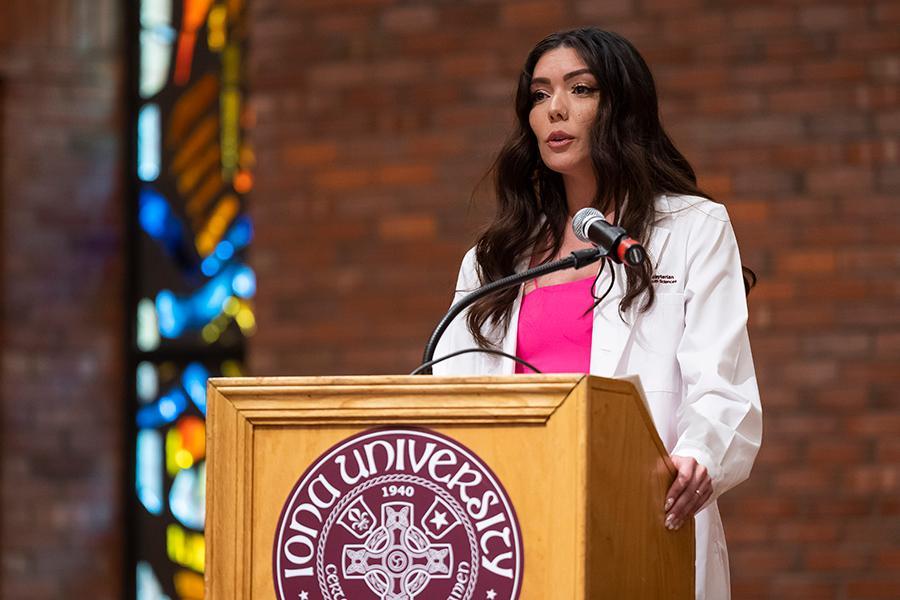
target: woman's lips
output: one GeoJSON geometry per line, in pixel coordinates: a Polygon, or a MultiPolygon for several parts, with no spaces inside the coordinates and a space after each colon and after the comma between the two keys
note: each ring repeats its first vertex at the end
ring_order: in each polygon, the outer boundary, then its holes
{"type": "Polygon", "coordinates": [[[574,138],[566,138],[564,139],[548,140],[547,143],[550,148],[555,150],[560,149],[564,149],[568,147],[573,141],[574,143],[574,138]]]}

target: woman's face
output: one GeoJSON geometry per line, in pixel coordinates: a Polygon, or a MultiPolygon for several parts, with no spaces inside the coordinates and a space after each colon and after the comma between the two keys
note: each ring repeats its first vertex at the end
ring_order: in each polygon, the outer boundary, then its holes
{"type": "Polygon", "coordinates": [[[598,83],[576,51],[568,47],[560,47],[542,54],[535,67],[531,87],[532,107],[529,118],[530,127],[536,136],[542,160],[547,167],[556,172],[566,175],[584,175],[592,173],[590,154],[590,130],[597,113],[599,101],[598,83]]]}

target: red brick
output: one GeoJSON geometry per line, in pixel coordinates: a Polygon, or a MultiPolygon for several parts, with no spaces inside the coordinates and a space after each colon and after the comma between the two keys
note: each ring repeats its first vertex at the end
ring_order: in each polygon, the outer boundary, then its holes
{"type": "MultiPolygon", "coordinates": [[[[852,387],[839,387],[821,390],[816,390],[815,401],[816,405],[824,408],[831,412],[837,413],[844,412],[852,412],[857,413],[867,407],[869,400],[867,391],[864,387],[858,386],[852,387]]],[[[844,386],[849,385],[844,382],[844,386]]]]}
{"type": "Polygon", "coordinates": [[[900,50],[900,38],[896,35],[896,31],[883,31],[879,32],[865,31],[855,31],[853,32],[839,34],[837,40],[837,49],[840,54],[846,56],[874,53],[885,53],[900,50]]]}
{"type": "Polygon", "coordinates": [[[828,250],[816,251],[798,252],[786,255],[779,260],[779,268],[786,273],[797,275],[805,275],[820,276],[820,275],[834,272],[836,267],[836,255],[834,251],[828,250]]]}
{"type": "Polygon", "coordinates": [[[813,82],[847,82],[864,80],[867,72],[865,64],[855,61],[839,58],[805,63],[798,66],[799,80],[813,82]]]}
{"type": "Polygon", "coordinates": [[[848,193],[852,191],[859,193],[872,189],[873,183],[873,173],[871,169],[850,167],[840,167],[829,169],[811,169],[807,176],[807,185],[810,192],[829,194],[840,192],[848,193]]]}
{"type": "Polygon", "coordinates": [[[737,571],[750,572],[768,575],[790,571],[797,568],[796,551],[792,549],[780,548],[773,548],[769,546],[755,546],[729,552],[729,565],[737,571]]]}
{"type": "Polygon", "coordinates": [[[804,563],[810,570],[831,572],[842,571],[857,571],[865,567],[870,560],[866,553],[858,548],[834,547],[825,547],[821,548],[813,548],[807,551],[804,557],[804,563]]]}
{"type": "MultiPolygon", "coordinates": [[[[779,492],[787,495],[828,494],[836,483],[834,476],[820,468],[814,467],[808,468],[783,468],[778,471],[775,477],[775,489],[779,492]]],[[[785,523],[785,527],[790,526],[785,523]]]]}
{"type": "Polygon", "coordinates": [[[820,5],[800,8],[798,17],[800,26],[809,30],[829,30],[857,28],[866,21],[867,13],[866,7],[854,7],[834,5],[820,5]]]}
{"type": "Polygon", "coordinates": [[[742,6],[733,10],[731,18],[733,28],[738,31],[758,31],[762,30],[773,31],[793,28],[796,22],[796,12],[793,7],[781,6],[742,6]]]}
{"type": "Polygon", "coordinates": [[[610,0],[603,2],[597,2],[593,0],[579,0],[576,4],[576,14],[580,17],[591,19],[597,22],[602,22],[602,20],[618,18],[630,16],[636,11],[635,0],[610,0]]]}
{"type": "Polygon", "coordinates": [[[739,84],[751,86],[755,88],[769,84],[782,84],[793,80],[796,76],[796,72],[794,67],[788,64],[768,63],[753,65],[736,67],[732,72],[732,76],[735,82],[739,84]]]}
{"type": "Polygon", "coordinates": [[[884,23],[900,23],[900,5],[890,0],[877,2],[874,9],[874,14],[876,21],[884,23]]]}
{"type": "Polygon", "coordinates": [[[865,461],[869,455],[869,445],[860,441],[824,439],[820,438],[809,442],[807,450],[808,459],[814,463],[819,462],[831,464],[857,464],[865,461]]]}
{"type": "MultiPolygon", "coordinates": [[[[831,519],[838,518],[845,519],[851,517],[866,517],[872,513],[872,503],[867,497],[852,497],[848,498],[840,497],[836,497],[832,494],[827,494],[816,498],[814,502],[809,507],[808,514],[815,517],[823,519],[831,519]]],[[[844,534],[844,538],[848,537],[844,534]]]]}
{"type": "Polygon", "coordinates": [[[900,99],[900,91],[895,81],[883,84],[875,82],[871,82],[865,86],[860,86],[855,90],[856,96],[856,106],[862,109],[872,109],[876,110],[889,109],[895,109],[900,99]]]}
{"type": "Polygon", "coordinates": [[[772,598],[801,598],[805,600],[840,600],[840,586],[837,582],[822,581],[803,575],[792,575],[788,577],[775,579],[771,587],[772,598]]]}
{"type": "Polygon", "coordinates": [[[894,465],[878,465],[876,466],[859,466],[848,469],[845,476],[843,485],[851,492],[863,494],[895,494],[900,493],[900,466],[894,465]]]}
{"type": "Polygon", "coordinates": [[[776,527],[775,535],[775,539],[780,542],[807,543],[811,542],[818,543],[826,543],[836,541],[839,537],[839,525],[833,522],[807,521],[798,520],[794,522],[781,524],[776,527]]]}
{"type": "Polygon", "coordinates": [[[435,6],[419,5],[417,6],[409,6],[393,7],[385,11],[381,17],[381,24],[384,30],[392,32],[419,31],[432,28],[438,21],[438,12],[435,6]]]}
{"type": "Polygon", "coordinates": [[[282,153],[284,165],[288,167],[316,165],[333,163],[337,155],[337,144],[333,142],[319,143],[310,143],[296,144],[285,147],[282,153]]]}
{"type": "Polygon", "coordinates": [[[847,597],[855,600],[870,599],[877,599],[894,600],[900,596],[900,581],[878,578],[860,579],[851,580],[847,586],[847,597]]]}
{"type": "Polygon", "coordinates": [[[389,241],[417,241],[428,240],[434,237],[436,229],[436,223],[431,215],[405,215],[401,216],[387,216],[379,221],[378,227],[379,237],[389,241]]]}
{"type": "Polygon", "coordinates": [[[767,106],[772,110],[777,112],[806,114],[821,113],[832,113],[846,110],[854,106],[854,97],[850,91],[838,90],[827,88],[801,88],[799,89],[777,90],[769,93],[767,106]]]}
{"type": "Polygon", "coordinates": [[[564,11],[560,3],[543,0],[527,0],[505,3],[501,8],[501,21],[505,26],[532,27],[539,26],[545,30],[560,22],[564,15],[564,11]]]}
{"type": "Polygon", "coordinates": [[[705,113],[716,114],[743,114],[760,112],[764,105],[764,101],[762,95],[752,91],[735,92],[728,91],[724,92],[713,92],[701,95],[698,99],[698,108],[705,113]]]}
{"type": "Polygon", "coordinates": [[[777,438],[762,445],[757,457],[757,464],[768,465],[788,465],[794,463],[798,454],[797,445],[793,443],[781,442],[777,438]]]}
{"type": "Polygon", "coordinates": [[[642,10],[652,14],[658,13],[663,14],[673,13],[677,14],[694,9],[699,9],[703,4],[702,0],[644,0],[641,3],[642,10]]]}
{"type": "Polygon", "coordinates": [[[876,563],[879,567],[896,571],[900,570],[900,548],[886,548],[878,551],[876,555],[876,563]]]}
{"type": "Polygon", "coordinates": [[[900,143],[892,140],[879,140],[875,141],[851,142],[848,146],[847,158],[850,164],[863,164],[865,165],[886,163],[893,164],[897,163],[900,156],[900,143]]]}

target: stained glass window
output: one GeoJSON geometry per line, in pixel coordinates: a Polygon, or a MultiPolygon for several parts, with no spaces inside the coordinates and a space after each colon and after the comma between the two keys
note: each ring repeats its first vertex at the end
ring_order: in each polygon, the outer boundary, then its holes
{"type": "Polygon", "coordinates": [[[129,368],[133,383],[130,401],[134,417],[132,530],[134,554],[134,596],[140,599],[192,600],[203,596],[206,447],[206,381],[209,376],[242,376],[245,339],[256,330],[253,302],[257,280],[246,259],[254,228],[246,212],[245,197],[252,187],[254,154],[241,123],[249,123],[243,83],[243,62],[245,51],[244,0],[140,0],[132,30],[136,38],[135,110],[131,130],[134,164],[129,167],[134,190],[131,265],[132,296],[129,308],[134,320],[129,368]]]}

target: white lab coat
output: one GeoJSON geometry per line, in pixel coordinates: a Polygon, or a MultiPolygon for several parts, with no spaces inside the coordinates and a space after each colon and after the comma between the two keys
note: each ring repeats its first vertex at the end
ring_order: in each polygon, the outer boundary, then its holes
{"type": "MultiPolygon", "coordinates": [[[[696,599],[722,600],[730,597],[730,578],[724,532],[715,498],[747,478],[761,442],[762,425],[760,401],[747,331],[747,307],[737,244],[725,207],[701,197],[662,195],[656,201],[657,216],[646,247],[653,264],[656,301],[648,312],[641,314],[634,307],[620,318],[617,308],[626,288],[623,267],[618,264],[615,286],[594,311],[590,365],[591,374],[609,377],[639,374],[659,434],[669,454],[692,457],[707,469],[713,482],[713,497],[696,516],[696,599]]],[[[484,353],[468,353],[433,366],[435,375],[514,374],[514,362],[509,359],[484,353]]],[[[476,345],[467,328],[464,313],[454,320],[438,345],[435,358],[476,345]]],[[[462,261],[455,300],[480,286],[471,249],[462,261]]],[[[499,346],[506,352],[515,355],[518,317],[522,294],[521,288],[513,307],[509,328],[499,346]]],[[[607,270],[598,283],[597,295],[609,285],[607,270]]]]}

